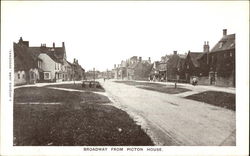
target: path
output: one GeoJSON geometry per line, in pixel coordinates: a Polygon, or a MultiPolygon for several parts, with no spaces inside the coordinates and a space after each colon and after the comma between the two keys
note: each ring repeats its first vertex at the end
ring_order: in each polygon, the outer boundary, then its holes
{"type": "MultiPolygon", "coordinates": [[[[235,116],[235,112],[233,111],[200,102],[187,99],[173,95],[161,93],[158,92],[140,89],[133,86],[113,82],[109,80],[105,82],[101,82],[110,98],[122,107],[130,114],[135,114],[143,118],[148,123],[149,127],[153,134],[158,140],[160,145],[184,145],[191,146],[195,145],[204,146],[231,145],[235,145],[235,131],[236,127],[235,116]]],[[[198,92],[203,89],[201,86],[196,91],[198,92]]]]}

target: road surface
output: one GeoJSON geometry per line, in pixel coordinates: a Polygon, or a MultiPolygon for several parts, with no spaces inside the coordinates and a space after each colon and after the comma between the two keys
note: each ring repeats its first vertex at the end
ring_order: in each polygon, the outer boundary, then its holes
{"type": "MultiPolygon", "coordinates": [[[[123,84],[113,82],[110,80],[104,82],[100,81],[105,89],[108,97],[121,108],[128,112],[133,118],[139,117],[145,122],[147,126],[142,126],[150,134],[157,146],[158,145],[181,146],[217,146],[221,145],[234,146],[236,143],[236,119],[235,112],[230,110],[210,105],[205,103],[183,98],[183,96],[173,95],[146,90],[123,84]]],[[[137,118],[136,121],[141,120],[137,118]]]]}

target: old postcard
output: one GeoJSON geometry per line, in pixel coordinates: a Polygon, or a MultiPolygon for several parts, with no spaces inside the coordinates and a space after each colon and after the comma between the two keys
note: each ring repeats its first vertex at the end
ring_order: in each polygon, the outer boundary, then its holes
{"type": "Polygon", "coordinates": [[[249,135],[249,24],[249,1],[243,1],[181,1],[92,1],[44,1],[2,1],[1,6],[1,155],[234,155],[248,155],[249,135]]]}

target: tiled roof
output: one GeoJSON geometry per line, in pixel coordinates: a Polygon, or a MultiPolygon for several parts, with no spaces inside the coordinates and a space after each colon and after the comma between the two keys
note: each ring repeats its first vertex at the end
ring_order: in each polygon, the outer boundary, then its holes
{"type": "Polygon", "coordinates": [[[158,71],[166,71],[167,69],[167,63],[163,62],[157,62],[159,61],[155,62],[155,66],[154,69],[158,71]]]}
{"type": "Polygon", "coordinates": [[[63,63],[64,54],[65,52],[63,47],[54,47],[56,48],[50,47],[29,47],[27,48],[28,54],[29,52],[31,56],[36,60],[38,58],[39,54],[44,53],[46,53],[50,58],[56,62],[61,63],[63,63]]]}
{"type": "Polygon", "coordinates": [[[202,54],[203,56],[203,52],[189,52],[188,54],[190,57],[192,62],[195,67],[199,67],[200,63],[199,65],[198,59],[202,54]]]}
{"type": "Polygon", "coordinates": [[[183,55],[171,55],[168,61],[167,62],[167,66],[170,68],[177,68],[179,64],[179,60],[180,61],[183,59],[185,59],[183,58],[187,56],[183,55]]]}
{"type": "Polygon", "coordinates": [[[136,68],[136,67],[139,63],[140,62],[136,62],[134,63],[129,65],[128,68],[136,68]]]}
{"type": "Polygon", "coordinates": [[[32,68],[37,68],[37,64],[36,64],[35,60],[30,53],[27,52],[27,46],[21,44],[17,44],[15,42],[13,46],[14,52],[14,69],[15,71],[22,70],[28,70],[32,68]]]}
{"type": "Polygon", "coordinates": [[[129,59],[137,60],[137,56],[134,56],[129,59]]]}
{"type": "Polygon", "coordinates": [[[211,52],[223,51],[226,50],[235,49],[235,34],[229,34],[231,35],[226,35],[222,37],[222,38],[211,50],[211,52]]]}

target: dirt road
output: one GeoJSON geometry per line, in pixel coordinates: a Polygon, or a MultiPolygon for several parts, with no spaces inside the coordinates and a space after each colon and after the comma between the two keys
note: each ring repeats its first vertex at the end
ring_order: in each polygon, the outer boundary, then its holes
{"type": "Polygon", "coordinates": [[[143,119],[147,124],[147,128],[157,144],[160,145],[202,146],[210,146],[227,145],[231,146],[236,144],[236,140],[235,136],[236,130],[236,125],[235,112],[233,111],[196,101],[186,99],[179,96],[166,94],[153,91],[145,90],[123,84],[113,82],[109,80],[105,82],[100,81],[105,89],[108,96],[117,104],[135,117],[137,116],[143,119]]]}

